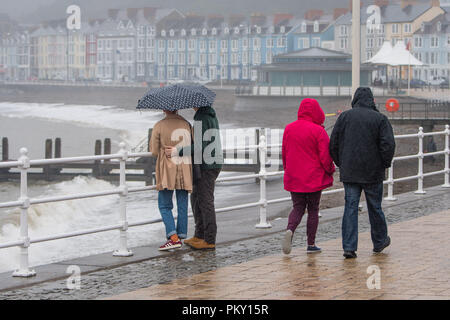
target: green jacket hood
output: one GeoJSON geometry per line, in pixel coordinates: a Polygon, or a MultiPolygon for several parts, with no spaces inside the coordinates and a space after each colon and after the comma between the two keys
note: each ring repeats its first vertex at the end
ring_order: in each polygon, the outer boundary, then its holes
{"type": "Polygon", "coordinates": [[[194,118],[196,120],[201,117],[207,115],[207,116],[216,117],[216,113],[214,109],[211,107],[202,107],[195,113],[194,118]]]}

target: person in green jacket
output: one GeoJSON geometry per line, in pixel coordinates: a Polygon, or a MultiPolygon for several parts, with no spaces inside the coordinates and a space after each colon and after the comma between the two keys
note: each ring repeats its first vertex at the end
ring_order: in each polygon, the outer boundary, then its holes
{"type": "Polygon", "coordinates": [[[191,204],[193,212],[195,224],[195,233],[193,237],[183,242],[195,249],[201,250],[206,249],[215,249],[217,229],[214,199],[215,182],[222,168],[223,162],[223,155],[220,136],[219,124],[215,110],[211,107],[193,108],[196,112],[194,116],[193,137],[193,145],[184,148],[166,147],[166,157],[182,156],[186,153],[191,153],[194,164],[194,178],[193,191],[191,195],[191,204]]]}

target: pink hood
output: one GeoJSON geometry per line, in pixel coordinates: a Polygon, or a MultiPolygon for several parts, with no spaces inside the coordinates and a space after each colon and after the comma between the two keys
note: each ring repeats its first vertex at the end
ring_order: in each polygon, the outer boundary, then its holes
{"type": "Polygon", "coordinates": [[[325,114],[321,107],[320,106],[317,100],[308,98],[302,100],[298,112],[298,120],[308,120],[318,125],[323,125],[323,124],[325,120],[325,114]]]}

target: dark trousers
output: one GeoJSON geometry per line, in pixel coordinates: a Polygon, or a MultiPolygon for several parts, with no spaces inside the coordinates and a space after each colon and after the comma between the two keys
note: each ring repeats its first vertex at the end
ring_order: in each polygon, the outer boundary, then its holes
{"type": "Polygon", "coordinates": [[[342,222],[342,238],[344,251],[357,251],[358,237],[358,207],[362,190],[364,190],[368,209],[369,218],[371,229],[371,236],[374,248],[379,248],[384,245],[387,237],[387,226],[384,213],[383,212],[381,206],[383,194],[383,183],[369,184],[362,184],[344,183],[345,193],[345,205],[344,214],[342,222]]]}
{"type": "Polygon", "coordinates": [[[315,239],[319,221],[319,217],[318,217],[320,201],[322,191],[311,193],[299,193],[291,192],[291,196],[293,204],[293,209],[290,214],[288,220],[288,225],[287,229],[292,231],[294,233],[301,221],[306,209],[308,210],[307,229],[307,239],[308,245],[315,245],[315,239]]]}
{"type": "Polygon", "coordinates": [[[210,244],[215,244],[216,240],[217,229],[215,208],[214,201],[215,182],[220,172],[220,169],[201,170],[201,178],[195,181],[194,180],[193,191],[191,195],[191,203],[195,224],[195,232],[194,236],[198,238],[203,239],[210,244]]]}

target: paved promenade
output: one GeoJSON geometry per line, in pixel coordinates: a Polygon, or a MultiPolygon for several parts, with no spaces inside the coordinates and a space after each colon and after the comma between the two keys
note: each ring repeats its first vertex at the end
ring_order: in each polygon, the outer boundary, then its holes
{"type": "Polygon", "coordinates": [[[280,214],[281,207],[270,206],[268,218],[273,227],[267,230],[254,229],[256,219],[254,210],[245,210],[240,213],[218,215],[218,244],[215,251],[195,251],[186,246],[173,252],[160,253],[157,249],[159,243],[150,243],[145,246],[133,249],[135,256],[127,258],[112,257],[111,252],[98,255],[79,258],[48,265],[36,266],[37,277],[23,279],[13,278],[10,272],[0,274],[0,300],[31,299],[74,299],[78,300],[109,299],[203,299],[289,299],[400,298],[436,297],[450,299],[449,288],[449,263],[450,191],[439,186],[428,188],[426,194],[418,195],[412,192],[397,195],[398,200],[393,202],[384,201],[383,205],[393,245],[380,255],[372,255],[369,234],[369,221],[365,205],[359,216],[360,241],[357,260],[347,261],[342,257],[341,244],[341,229],[342,207],[323,209],[317,236],[317,244],[324,249],[320,254],[309,256],[304,252],[306,243],[305,220],[299,227],[293,239],[293,251],[288,257],[282,254],[280,245],[287,222],[287,212],[280,214]],[[381,290],[368,290],[366,284],[368,278],[367,267],[377,265],[381,271],[381,290]],[[81,267],[81,289],[70,290],[67,285],[69,278],[67,268],[74,265],[81,267]],[[180,291],[170,288],[185,288],[180,291]]]}
{"type": "Polygon", "coordinates": [[[345,260],[342,256],[341,239],[332,240],[321,243],[323,253],[306,255],[304,248],[294,249],[290,255],[270,255],[247,262],[221,268],[207,272],[115,296],[109,299],[162,299],[166,300],[179,299],[199,300],[208,299],[230,300],[235,299],[280,299],[284,300],[313,299],[450,299],[450,225],[450,210],[391,225],[389,231],[393,244],[380,254],[373,254],[369,231],[359,235],[358,259],[345,260]],[[377,279],[376,268],[379,268],[379,283],[377,279]]]}

